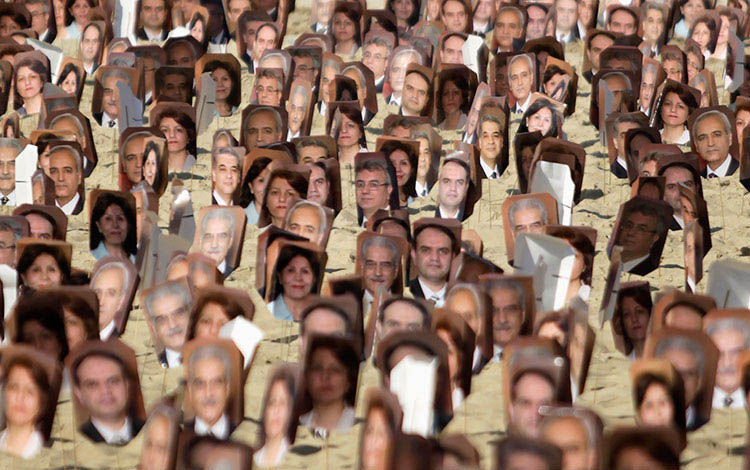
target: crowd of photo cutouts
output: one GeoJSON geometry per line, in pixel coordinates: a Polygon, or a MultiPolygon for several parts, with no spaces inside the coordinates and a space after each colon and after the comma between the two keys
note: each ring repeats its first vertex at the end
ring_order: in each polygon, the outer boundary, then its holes
{"type": "Polygon", "coordinates": [[[749,0],[535,0],[512,3],[501,0],[22,0],[0,5],[0,277],[4,320],[0,328],[0,460],[5,468],[107,468],[151,470],[339,469],[656,470],[744,467],[750,384],[750,266],[723,236],[712,243],[725,254],[702,269],[715,232],[743,216],[743,208],[705,202],[703,188],[750,188],[750,77],[743,42],[750,34],[749,0]],[[665,251],[678,253],[679,283],[654,283],[665,251]],[[616,361],[623,381],[592,380],[590,364],[616,361]],[[694,436],[706,430],[740,444],[697,445],[694,436]],[[614,216],[595,227],[582,222],[606,202],[614,216]],[[606,403],[591,397],[615,389],[626,403],[606,403]],[[607,405],[626,411],[613,420],[607,405]]]}

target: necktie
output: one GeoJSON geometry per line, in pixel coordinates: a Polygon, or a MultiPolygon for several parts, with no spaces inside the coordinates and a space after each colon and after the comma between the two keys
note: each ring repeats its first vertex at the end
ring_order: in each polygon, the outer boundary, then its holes
{"type": "Polygon", "coordinates": [[[732,397],[730,396],[726,396],[723,401],[724,407],[729,408],[733,402],[734,401],[732,397]]]}
{"type": "Polygon", "coordinates": [[[708,177],[709,179],[713,178],[717,178],[718,176],[717,174],[713,173],[709,174],[708,177]]]}
{"type": "Polygon", "coordinates": [[[498,177],[498,175],[496,171],[493,171],[490,176],[490,179],[494,179],[498,177]]]}
{"type": "Polygon", "coordinates": [[[431,295],[429,298],[429,300],[434,301],[432,302],[438,303],[440,300],[438,296],[436,295],[431,295]]]}
{"type": "Polygon", "coordinates": [[[0,199],[0,203],[1,201],[2,205],[6,205],[9,201],[9,198],[7,196],[2,196],[0,199]]]}
{"type": "Polygon", "coordinates": [[[112,128],[116,126],[116,122],[114,121],[110,121],[108,125],[109,125],[110,128],[112,128]]]}

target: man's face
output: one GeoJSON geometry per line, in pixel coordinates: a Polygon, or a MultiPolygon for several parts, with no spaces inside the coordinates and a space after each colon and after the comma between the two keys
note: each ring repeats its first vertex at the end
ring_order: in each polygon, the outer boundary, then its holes
{"type": "Polygon", "coordinates": [[[640,104],[643,108],[648,109],[651,103],[651,101],[655,87],[655,72],[651,71],[647,72],[644,72],[642,76],[642,80],[640,88],[640,99],[639,97],[640,104]]]}
{"type": "Polygon", "coordinates": [[[363,267],[364,270],[365,286],[371,295],[388,292],[396,278],[398,271],[398,263],[393,262],[394,254],[390,248],[373,245],[369,247],[364,254],[363,267]]]}
{"type": "Polygon", "coordinates": [[[586,52],[591,63],[593,72],[600,70],[600,53],[615,42],[608,36],[604,34],[599,34],[591,40],[589,49],[586,52]]]}
{"type": "Polygon", "coordinates": [[[294,65],[293,80],[300,78],[308,81],[313,86],[315,86],[316,78],[319,72],[314,66],[314,61],[312,57],[308,56],[294,56],[293,61],[294,65]]]}
{"type": "Polygon", "coordinates": [[[126,414],[129,399],[128,388],[128,383],[121,366],[115,360],[100,356],[91,356],[86,358],[79,364],[76,373],[78,379],[75,388],[76,395],[86,410],[90,412],[92,418],[103,420],[115,420],[122,419],[126,414]]]}
{"type": "Polygon", "coordinates": [[[644,22],[644,38],[654,44],[659,40],[664,28],[663,15],[661,11],[657,9],[652,9],[647,12],[644,22]]]}
{"type": "Polygon", "coordinates": [[[518,12],[511,9],[506,9],[499,14],[496,20],[494,32],[495,38],[499,46],[502,51],[512,51],[513,39],[520,38],[522,31],[522,26],[518,12]]]}
{"type": "Polygon", "coordinates": [[[277,35],[275,30],[269,26],[262,26],[260,30],[257,31],[253,47],[253,59],[259,61],[266,50],[273,49],[275,46],[277,35]]]}
{"type": "Polygon", "coordinates": [[[578,20],[577,10],[578,12],[578,6],[575,0],[557,0],[555,8],[556,16],[557,24],[556,22],[557,32],[566,34],[571,31],[571,30],[578,20]]]}
{"type": "Polygon", "coordinates": [[[616,125],[616,137],[613,142],[617,152],[617,156],[621,158],[625,159],[625,136],[627,132],[632,129],[636,129],[641,127],[638,123],[630,122],[622,122],[616,125]]]}
{"type": "Polygon", "coordinates": [[[579,418],[572,417],[556,418],[551,422],[545,424],[542,429],[542,438],[560,448],[563,452],[563,470],[594,470],[596,463],[596,453],[594,449],[589,449],[586,429],[583,423],[579,418]]]}
{"type": "Polygon", "coordinates": [[[533,208],[525,208],[515,211],[513,219],[510,221],[513,232],[514,238],[521,232],[538,233],[543,233],[545,224],[541,212],[538,208],[531,207],[533,208]]]}
{"type": "Polygon", "coordinates": [[[690,351],[682,349],[670,349],[663,354],[663,357],[669,360],[683,379],[685,390],[686,407],[692,405],[700,389],[702,380],[698,365],[698,358],[690,351]]]}
{"type": "Polygon", "coordinates": [[[99,31],[97,27],[93,26],[86,29],[83,34],[81,40],[81,60],[85,63],[91,63],[97,61],[99,48],[101,44],[101,39],[99,31]]]}
{"type": "Polygon", "coordinates": [[[469,185],[467,172],[460,164],[449,162],[444,165],[440,175],[439,184],[438,200],[439,204],[453,210],[459,209],[465,200],[469,185]]]}
{"type": "Polygon", "coordinates": [[[216,156],[216,161],[212,171],[212,182],[215,190],[226,200],[230,200],[236,189],[239,183],[241,169],[238,159],[232,155],[224,153],[218,153],[216,156]]]}
{"type": "Polygon", "coordinates": [[[201,253],[213,259],[219,265],[224,261],[228,252],[231,247],[233,239],[233,233],[230,232],[231,224],[229,220],[222,218],[214,218],[206,224],[205,232],[201,234],[201,253]]]}
{"type": "Polygon", "coordinates": [[[672,166],[665,169],[663,173],[665,177],[665,181],[664,200],[670,204],[676,214],[681,214],[682,208],[679,186],[683,185],[692,191],[696,191],[693,175],[688,169],[680,166],[672,166]]]}
{"type": "Polygon", "coordinates": [[[450,296],[446,300],[446,308],[450,311],[461,316],[476,335],[481,334],[481,326],[482,320],[480,316],[479,307],[473,294],[468,289],[460,289],[452,292],[450,296]]]}
{"type": "Polygon", "coordinates": [[[274,115],[271,111],[261,111],[252,115],[248,121],[245,140],[246,147],[250,150],[258,146],[281,141],[280,130],[274,115]]]}
{"type": "Polygon", "coordinates": [[[406,53],[402,53],[392,62],[389,74],[389,81],[396,96],[400,96],[403,88],[405,75],[407,66],[412,62],[416,62],[417,58],[414,54],[406,53]]]}
{"type": "Polygon", "coordinates": [[[299,153],[299,159],[301,163],[305,164],[324,161],[327,157],[327,150],[320,146],[314,145],[304,146],[305,147],[300,148],[299,153]]]}
{"type": "Polygon", "coordinates": [[[168,468],[168,464],[170,459],[170,445],[172,437],[170,427],[169,420],[161,415],[154,415],[147,428],[139,468],[142,470],[158,470],[168,468]]]}
{"type": "Polygon", "coordinates": [[[399,331],[418,331],[424,328],[424,318],[421,312],[417,307],[406,301],[395,301],[388,306],[383,312],[383,321],[379,325],[379,337],[381,340],[385,338],[390,334],[399,331]]]}
{"type": "Polygon", "coordinates": [[[515,391],[515,396],[509,406],[510,423],[522,436],[534,438],[538,437],[540,431],[541,417],[539,413],[539,407],[554,404],[554,389],[548,379],[534,372],[528,372],[521,376],[512,387],[515,391]]]}
{"type": "Polygon", "coordinates": [[[187,392],[196,415],[211,426],[221,418],[227,404],[230,390],[230,385],[227,380],[225,366],[219,358],[211,357],[206,357],[195,362],[191,371],[191,375],[188,379],[187,392]]]}
{"type": "Polygon", "coordinates": [[[663,61],[663,67],[668,79],[676,81],[682,81],[683,69],[682,64],[677,60],[667,59],[663,61]]]}
{"type": "Polygon", "coordinates": [[[30,3],[25,5],[31,17],[31,27],[39,36],[47,29],[50,13],[44,13],[44,6],[40,3],[30,4],[30,3]]]}
{"type": "Polygon", "coordinates": [[[287,103],[289,128],[292,133],[299,131],[305,119],[306,103],[305,95],[299,92],[292,95],[287,103]]]}
{"type": "Polygon", "coordinates": [[[404,83],[403,92],[402,106],[409,115],[419,115],[423,110],[428,98],[429,85],[422,75],[416,72],[412,72],[406,76],[404,83]]]}
{"type": "Polygon", "coordinates": [[[82,181],[82,175],[77,166],[75,158],[66,150],[51,153],[50,158],[50,176],[53,180],[55,193],[56,198],[60,200],[68,200],[74,196],[78,189],[82,181]]]}
{"type": "Polygon", "coordinates": [[[527,11],[528,19],[526,29],[526,40],[528,41],[540,38],[544,36],[545,21],[546,15],[545,11],[541,8],[537,6],[528,6],[527,11]]]}
{"type": "Polygon", "coordinates": [[[727,132],[726,128],[722,119],[716,115],[709,115],[698,122],[695,128],[695,140],[696,146],[701,157],[709,163],[721,164],[726,158],[729,153],[729,148],[731,144],[731,134],[727,132]]]}
{"type": "Polygon", "coordinates": [[[463,64],[463,53],[462,48],[464,44],[464,39],[459,36],[451,36],[443,42],[443,45],[441,53],[441,59],[444,64],[455,64],[459,65],[463,64]]]}
{"type": "Polygon", "coordinates": [[[25,215],[30,227],[30,236],[34,238],[50,240],[54,238],[54,226],[46,219],[38,214],[30,213],[25,215]]]}
{"type": "Polygon", "coordinates": [[[153,311],[149,313],[153,322],[156,335],[159,341],[168,348],[180,352],[184,343],[189,323],[189,306],[185,304],[179,294],[171,294],[163,297],[155,301],[152,306],[153,311]]]}
{"type": "Polygon", "coordinates": [[[439,229],[429,227],[422,230],[419,234],[416,240],[415,246],[412,250],[411,254],[418,271],[419,276],[435,284],[444,283],[447,279],[453,256],[451,239],[448,235],[439,229]]]}
{"type": "Polygon", "coordinates": [[[140,16],[145,28],[153,30],[159,30],[163,28],[166,18],[167,13],[165,5],[165,0],[142,0],[140,16]]]}
{"type": "Polygon", "coordinates": [[[300,358],[304,354],[306,340],[312,335],[320,334],[321,335],[329,335],[342,337],[346,335],[346,323],[339,313],[329,308],[323,306],[315,308],[308,313],[304,320],[304,334],[300,336],[299,346],[300,358]]]}
{"type": "Polygon", "coordinates": [[[165,77],[163,86],[162,86],[161,91],[166,97],[179,102],[187,102],[189,94],[188,80],[185,75],[179,74],[170,74],[165,77]]]}
{"type": "Polygon", "coordinates": [[[107,326],[114,318],[124,299],[124,291],[125,281],[122,270],[118,268],[110,268],[99,272],[93,282],[92,287],[96,294],[99,302],[99,326],[100,330],[107,326]]]}
{"type": "Polygon", "coordinates": [[[119,90],[116,84],[119,82],[126,83],[122,78],[109,76],[103,81],[102,98],[102,110],[112,119],[119,118],[120,102],[119,90]]]}
{"type": "Polygon", "coordinates": [[[143,175],[142,171],[143,159],[143,155],[145,147],[145,137],[141,136],[136,136],[127,141],[123,150],[123,169],[129,181],[136,183],[140,182],[143,175]]]}
{"type": "Polygon", "coordinates": [[[384,75],[388,57],[388,51],[386,46],[382,46],[374,43],[367,45],[364,51],[362,61],[364,65],[372,71],[376,81],[384,75]]]}
{"type": "Polygon", "coordinates": [[[523,58],[519,58],[512,63],[509,69],[509,84],[511,92],[517,101],[523,103],[530,94],[533,83],[532,71],[527,60],[523,58]]]}
{"type": "Polygon", "coordinates": [[[745,339],[742,331],[737,328],[727,328],[709,335],[719,350],[719,358],[717,366],[716,379],[717,386],[727,393],[733,393],[740,385],[739,376],[737,372],[738,363],[737,362],[739,354],[745,349],[745,339]]]}
{"type": "Polygon", "coordinates": [[[463,4],[457,0],[449,0],[443,5],[442,16],[442,20],[446,27],[446,31],[453,32],[464,32],[467,26],[468,18],[463,4]]]}
{"type": "Polygon", "coordinates": [[[318,243],[322,242],[323,228],[323,222],[321,219],[319,211],[314,207],[310,206],[303,206],[295,209],[290,216],[286,230],[305,238],[314,243],[318,243]]]}
{"type": "Polygon", "coordinates": [[[229,0],[228,5],[229,14],[228,15],[230,24],[235,25],[243,12],[251,9],[251,4],[249,0],[229,0]]]}
{"type": "Polygon", "coordinates": [[[328,200],[330,189],[330,183],[326,175],[324,170],[317,165],[311,165],[310,179],[308,186],[308,200],[325,206],[328,200]]]}
{"type": "Polygon", "coordinates": [[[17,155],[16,149],[9,147],[0,147],[0,193],[6,195],[11,193],[15,188],[15,159],[17,155]]]}
{"type": "Polygon", "coordinates": [[[623,246],[623,257],[629,259],[635,259],[649,254],[653,246],[659,238],[659,234],[657,230],[658,225],[658,221],[655,215],[638,212],[630,212],[625,216],[618,239],[619,245],[623,246]]]}
{"type": "Polygon", "coordinates": [[[16,242],[14,234],[12,230],[4,230],[0,232],[0,264],[7,265],[12,267],[16,267],[16,249],[15,251],[16,242]]]}
{"type": "Polygon", "coordinates": [[[362,209],[365,214],[371,214],[380,209],[384,209],[388,204],[392,188],[384,171],[378,171],[362,170],[356,175],[355,190],[357,205],[362,209]]]}
{"type": "Polygon", "coordinates": [[[194,68],[196,59],[191,48],[186,44],[179,44],[170,48],[168,52],[168,65],[194,68]]]}
{"type": "Polygon", "coordinates": [[[478,134],[481,158],[487,162],[494,162],[499,155],[503,145],[503,136],[499,124],[491,121],[486,121],[481,124],[478,134]]]}
{"type": "Polygon", "coordinates": [[[611,15],[608,27],[608,31],[618,33],[625,35],[630,35],[636,33],[637,26],[635,18],[631,13],[625,10],[617,10],[611,15]]]}
{"type": "Polygon", "coordinates": [[[494,345],[503,346],[519,336],[524,316],[524,312],[522,308],[522,300],[515,289],[507,288],[499,288],[493,290],[490,294],[492,300],[493,310],[493,322],[492,324],[494,345]]]}

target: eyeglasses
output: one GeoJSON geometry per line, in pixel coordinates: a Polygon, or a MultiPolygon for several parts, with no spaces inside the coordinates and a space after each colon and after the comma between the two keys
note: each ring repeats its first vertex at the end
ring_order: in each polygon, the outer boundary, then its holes
{"type": "Polygon", "coordinates": [[[382,186],[386,186],[389,184],[386,182],[371,181],[367,182],[361,181],[355,181],[355,189],[361,190],[366,187],[371,190],[376,190],[382,186]]]}
{"type": "Polygon", "coordinates": [[[5,243],[0,243],[0,250],[11,250],[16,248],[16,246],[15,244],[9,245],[3,244],[5,243]]]}

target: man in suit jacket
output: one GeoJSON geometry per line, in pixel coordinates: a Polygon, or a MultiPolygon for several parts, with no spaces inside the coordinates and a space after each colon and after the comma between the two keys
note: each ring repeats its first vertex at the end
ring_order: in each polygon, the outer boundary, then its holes
{"type": "Polygon", "coordinates": [[[435,307],[442,307],[444,302],[450,269],[453,258],[459,251],[460,241],[449,227],[449,225],[440,223],[438,218],[434,220],[420,225],[416,224],[411,252],[411,256],[418,276],[409,283],[410,291],[415,298],[423,298],[435,302],[435,307]]]}
{"type": "Polygon", "coordinates": [[[226,349],[216,344],[209,343],[196,349],[189,357],[187,365],[187,377],[186,400],[195,412],[195,420],[184,426],[199,435],[211,435],[220,439],[227,439],[232,430],[231,423],[226,411],[228,407],[231,388],[231,374],[232,368],[229,354],[226,349]],[[207,384],[219,384],[216,386],[207,386],[207,384]]]}
{"type": "Polygon", "coordinates": [[[691,137],[701,158],[706,162],[706,166],[702,171],[702,176],[706,178],[724,177],[732,175],[739,167],[739,162],[730,152],[732,142],[733,128],[727,116],[718,109],[711,109],[700,114],[693,124],[691,131],[691,137]]]}
{"type": "Polygon", "coordinates": [[[470,182],[470,170],[466,162],[458,158],[450,158],[450,154],[445,160],[441,169],[438,185],[438,206],[435,212],[435,218],[454,218],[460,221],[464,220],[465,212],[464,207],[470,182]]]}
{"type": "Polygon", "coordinates": [[[83,172],[82,157],[76,148],[70,145],[57,145],[50,153],[49,157],[50,175],[53,179],[55,196],[55,205],[59,208],[67,215],[76,215],[82,211],[84,204],[84,198],[79,191],[81,187],[83,179],[83,172]]]}
{"type": "Polygon", "coordinates": [[[399,331],[415,331],[428,328],[430,324],[430,312],[425,304],[417,300],[404,297],[391,297],[381,304],[376,325],[376,329],[378,340],[382,340],[390,334],[399,331]]]}
{"type": "Polygon", "coordinates": [[[661,252],[655,252],[657,242],[667,229],[665,222],[661,220],[659,211],[648,203],[640,203],[632,206],[623,214],[619,227],[615,244],[623,247],[622,257],[623,265],[623,271],[641,275],[645,275],[657,268],[661,252]]]}
{"type": "Polygon", "coordinates": [[[187,287],[179,281],[167,281],[157,286],[150,292],[145,301],[145,308],[148,323],[155,337],[155,341],[163,345],[165,349],[158,354],[159,363],[164,367],[178,367],[182,361],[181,353],[186,337],[189,324],[189,314],[191,297],[187,287]]]}
{"type": "Polygon", "coordinates": [[[136,32],[137,37],[144,40],[152,42],[160,42],[166,40],[168,31],[167,32],[166,23],[168,10],[166,4],[166,0],[141,0],[139,16],[142,27],[138,28],[136,32]]]}

